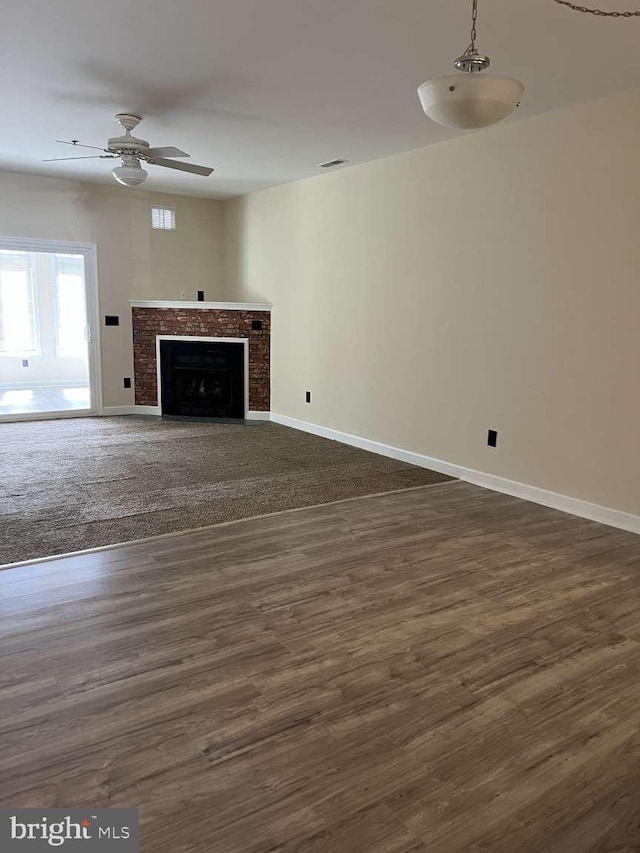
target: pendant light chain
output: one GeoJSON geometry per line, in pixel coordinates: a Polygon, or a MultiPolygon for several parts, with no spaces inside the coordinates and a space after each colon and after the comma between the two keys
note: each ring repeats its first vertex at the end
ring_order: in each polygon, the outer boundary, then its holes
{"type": "Polygon", "coordinates": [[[592,14],[596,16],[611,17],[617,18],[621,17],[623,18],[640,17],[640,10],[628,11],[605,11],[598,9],[577,5],[567,0],[554,0],[554,2],[567,7],[575,11],[592,14]]]}
{"type": "Polygon", "coordinates": [[[475,52],[477,33],[477,17],[478,11],[477,7],[478,3],[478,0],[473,0],[472,9],[472,19],[471,40],[471,44],[470,46],[473,52],[475,52]]]}

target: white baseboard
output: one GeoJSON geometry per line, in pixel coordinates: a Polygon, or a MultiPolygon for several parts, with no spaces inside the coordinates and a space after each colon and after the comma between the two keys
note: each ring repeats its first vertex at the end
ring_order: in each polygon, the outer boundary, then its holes
{"type": "Polygon", "coordinates": [[[635,533],[640,535],[640,516],[554,492],[530,485],[514,481],[413,452],[275,413],[271,413],[271,421],[408,463],[433,470],[479,486],[562,511],[577,516],[635,533]]]}
{"type": "Polygon", "coordinates": [[[418,466],[427,468],[462,480],[465,469],[460,466],[413,452],[321,426],[271,412],[271,420],[277,423],[356,447],[418,466]]]}

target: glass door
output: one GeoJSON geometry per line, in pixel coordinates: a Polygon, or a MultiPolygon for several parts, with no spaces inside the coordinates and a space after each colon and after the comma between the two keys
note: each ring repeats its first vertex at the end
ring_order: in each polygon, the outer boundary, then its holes
{"type": "Polygon", "coordinates": [[[85,276],[85,258],[83,254],[51,253],[0,249],[0,421],[93,413],[92,404],[86,281],[85,276]]]}

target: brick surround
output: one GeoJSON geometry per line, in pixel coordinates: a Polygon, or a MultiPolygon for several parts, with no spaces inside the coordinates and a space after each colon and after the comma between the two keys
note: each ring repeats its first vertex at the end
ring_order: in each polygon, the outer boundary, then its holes
{"type": "Polygon", "coordinates": [[[269,412],[270,404],[270,315],[269,311],[185,308],[149,308],[133,307],[133,336],[135,395],[135,405],[156,406],[158,401],[156,353],[156,335],[245,338],[249,340],[249,410],[269,412]],[[252,321],[262,321],[262,330],[252,330],[252,321]]]}

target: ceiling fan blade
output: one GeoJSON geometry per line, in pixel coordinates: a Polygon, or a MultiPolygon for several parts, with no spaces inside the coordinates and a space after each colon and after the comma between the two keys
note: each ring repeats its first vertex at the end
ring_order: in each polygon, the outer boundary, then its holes
{"type": "Polygon", "coordinates": [[[159,158],[151,161],[151,165],[157,165],[187,172],[204,176],[208,176],[215,170],[212,168],[179,162],[163,158],[159,158]]]}
{"type": "Polygon", "coordinates": [[[147,149],[144,153],[153,158],[184,158],[192,156],[174,146],[169,146],[167,147],[159,147],[147,149]]]}
{"type": "Polygon", "coordinates": [[[72,157],[56,158],[50,158],[40,161],[43,162],[50,162],[71,160],[88,159],[118,159],[117,155],[89,155],[87,156],[72,157]]]}
{"type": "Polygon", "coordinates": [[[107,149],[100,147],[88,145],[80,143],[76,140],[71,141],[61,140],[55,140],[57,143],[73,145],[75,147],[82,147],[91,149],[95,150],[106,151],[107,149]]]}

